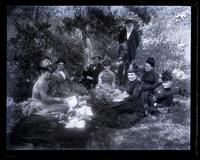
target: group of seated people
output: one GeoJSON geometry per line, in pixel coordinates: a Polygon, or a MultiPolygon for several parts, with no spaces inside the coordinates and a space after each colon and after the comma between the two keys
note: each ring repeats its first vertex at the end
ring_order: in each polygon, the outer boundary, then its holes
{"type": "MultiPolygon", "coordinates": [[[[113,128],[129,128],[135,124],[139,120],[146,116],[154,114],[159,114],[159,108],[172,105],[174,94],[178,93],[172,86],[172,75],[170,71],[166,70],[163,72],[161,77],[155,72],[154,67],[155,62],[154,58],[150,57],[146,60],[144,67],[140,67],[135,63],[131,63],[127,72],[128,82],[122,91],[116,83],[116,73],[111,70],[111,60],[107,58],[103,60],[102,64],[98,62],[98,57],[95,57],[94,63],[83,71],[83,76],[77,85],[64,69],[64,62],[60,60],[56,62],[54,68],[51,63],[47,63],[41,67],[41,73],[34,85],[32,91],[32,97],[20,103],[15,106],[16,112],[19,111],[21,113],[15,115],[15,123],[12,134],[10,136],[13,142],[23,141],[30,142],[38,140],[40,141],[42,133],[53,134],[58,140],[62,136],[66,136],[67,132],[75,131],[67,138],[72,136],[76,137],[79,132],[81,136],[85,129],[79,129],[82,128],[87,128],[88,123],[94,129],[99,126],[104,126],[113,128]],[[57,135],[57,132],[53,132],[58,124],[63,125],[59,130],[60,136],[57,135]],[[100,105],[90,102],[92,98],[101,103],[100,105]],[[52,117],[58,119],[58,121],[54,122],[48,117],[52,117]],[[101,104],[105,101],[109,101],[104,105],[101,104]],[[33,136],[38,137],[34,139],[29,139],[33,136]],[[35,136],[35,132],[40,133],[35,136]],[[45,129],[46,127],[51,129],[52,130],[45,129]],[[36,126],[40,127],[38,130],[36,126]],[[85,87],[81,86],[82,83],[85,87]]],[[[45,140],[46,135],[43,135],[45,140]]]]}
{"type": "Polygon", "coordinates": [[[146,115],[153,114],[158,114],[158,106],[168,106],[172,104],[173,100],[173,96],[178,93],[178,88],[172,87],[172,74],[170,70],[166,70],[161,74],[157,73],[154,68],[155,63],[155,59],[151,57],[148,57],[144,66],[138,66],[135,62],[131,63],[127,71],[127,75],[128,81],[125,86],[126,90],[121,89],[117,84],[116,86],[116,79],[119,77],[116,77],[114,72],[111,69],[111,60],[107,58],[102,63],[100,68],[100,61],[98,64],[95,59],[96,69],[94,64],[88,67],[90,68],[84,71],[84,77],[81,82],[87,87],[87,83],[91,85],[87,89],[93,89],[95,96],[96,100],[109,101],[115,102],[119,101],[123,101],[128,99],[132,99],[133,103],[132,108],[134,108],[134,102],[136,99],[140,99],[142,103],[143,108],[146,115]]]}
{"type": "Polygon", "coordinates": [[[64,68],[65,62],[62,60],[57,60],[54,65],[49,58],[45,58],[42,62],[40,66],[40,75],[34,85],[32,89],[32,96],[26,100],[16,105],[15,110],[13,114],[16,119],[16,115],[19,115],[15,121],[15,125],[23,117],[28,117],[31,115],[58,116],[64,114],[69,116],[60,119],[60,122],[63,122],[66,126],[66,128],[73,125],[70,123],[66,123],[62,119],[70,119],[70,121],[73,121],[73,117],[78,115],[80,120],[78,125],[82,125],[86,122],[82,121],[81,122],[81,118],[90,119],[86,116],[92,116],[93,114],[91,110],[86,103],[87,99],[88,101],[87,90],[80,85],[73,83],[72,79],[64,68]],[[20,114],[15,114],[19,112],[20,114]]]}
{"type": "MultiPolygon", "coordinates": [[[[77,104],[84,103],[83,108],[85,107],[83,117],[91,116],[93,115],[92,111],[88,106],[87,101],[93,99],[97,102],[108,102],[105,108],[94,109],[96,103],[93,103],[93,108],[95,111],[100,110],[102,114],[105,109],[111,110],[120,114],[125,113],[142,112],[146,115],[158,114],[158,108],[162,106],[168,106],[172,104],[173,100],[173,96],[177,93],[172,87],[172,76],[171,72],[167,70],[163,72],[161,78],[159,75],[154,69],[155,62],[154,58],[150,57],[146,60],[144,67],[139,66],[135,63],[131,63],[127,72],[128,82],[126,85],[124,90],[120,89],[116,83],[116,78],[115,74],[111,69],[111,59],[108,58],[104,59],[102,63],[99,62],[99,56],[93,57],[94,63],[84,70],[78,85],[74,83],[67,72],[64,68],[64,60],[58,60],[55,64],[56,67],[52,67],[51,63],[41,66],[41,74],[34,85],[32,91],[32,97],[18,105],[22,112],[22,116],[28,116],[32,114],[44,115],[56,112],[68,114],[68,121],[71,115],[76,115],[75,112],[77,104]]],[[[82,108],[80,104],[78,108],[82,108]]],[[[68,123],[69,125],[74,126],[68,123]]]]}

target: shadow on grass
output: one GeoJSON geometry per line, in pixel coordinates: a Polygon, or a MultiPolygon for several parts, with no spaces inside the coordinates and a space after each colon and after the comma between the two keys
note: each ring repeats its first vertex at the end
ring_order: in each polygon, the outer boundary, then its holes
{"type": "Polygon", "coordinates": [[[132,127],[128,129],[119,129],[103,128],[99,128],[95,135],[93,135],[94,139],[87,149],[94,149],[127,150],[190,150],[190,99],[183,97],[177,97],[177,101],[176,105],[171,108],[169,108],[167,113],[162,113],[157,117],[146,117],[140,121],[132,127]]]}

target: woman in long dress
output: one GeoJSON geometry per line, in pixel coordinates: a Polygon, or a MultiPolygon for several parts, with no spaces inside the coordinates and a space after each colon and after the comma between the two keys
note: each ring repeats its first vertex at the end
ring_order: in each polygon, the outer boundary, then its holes
{"type": "Polygon", "coordinates": [[[122,128],[128,128],[130,127],[145,116],[144,111],[144,107],[143,102],[141,98],[142,88],[141,82],[137,79],[138,71],[138,66],[136,65],[131,65],[128,71],[128,76],[129,82],[127,85],[127,90],[126,90],[129,96],[128,97],[124,99],[124,101],[116,103],[113,105],[109,106],[105,106],[102,110],[98,111],[97,116],[94,122],[95,124],[100,126],[104,125],[109,127],[122,128]]]}
{"type": "Polygon", "coordinates": [[[96,87],[96,96],[97,100],[108,100],[108,101],[112,99],[113,94],[115,91],[115,76],[114,72],[110,70],[111,63],[110,59],[105,59],[107,60],[104,60],[102,64],[103,64],[104,69],[99,75],[98,79],[98,83],[96,87]]]}

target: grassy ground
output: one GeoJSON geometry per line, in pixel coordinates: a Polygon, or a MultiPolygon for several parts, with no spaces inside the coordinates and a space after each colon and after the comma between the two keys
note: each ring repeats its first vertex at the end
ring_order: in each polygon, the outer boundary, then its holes
{"type": "Polygon", "coordinates": [[[96,139],[88,145],[88,149],[100,149],[123,150],[186,150],[190,149],[190,99],[183,97],[177,97],[175,100],[179,102],[172,108],[168,109],[168,111],[166,114],[165,108],[162,112],[158,117],[147,117],[143,119],[132,127],[128,129],[120,129],[100,128],[97,133],[97,134],[92,136],[96,139]]]}
{"type": "MultiPolygon", "coordinates": [[[[168,113],[164,108],[161,114],[157,117],[146,117],[137,123],[132,127],[128,129],[115,129],[104,127],[99,128],[93,133],[92,138],[88,143],[87,148],[81,148],[79,149],[96,150],[186,150],[190,149],[190,98],[182,97],[178,96],[175,100],[178,102],[174,107],[168,109],[168,113]]],[[[34,147],[30,144],[27,145],[13,148],[16,149],[23,150],[23,149],[27,150],[38,149],[36,150],[51,149],[49,148],[45,148],[41,147],[37,148],[34,147]]],[[[68,150],[70,148],[57,148],[60,149],[68,150]]]]}

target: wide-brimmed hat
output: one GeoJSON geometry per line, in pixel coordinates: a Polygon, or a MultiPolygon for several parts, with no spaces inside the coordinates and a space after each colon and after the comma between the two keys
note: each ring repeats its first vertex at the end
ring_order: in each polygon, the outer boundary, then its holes
{"type": "Polygon", "coordinates": [[[131,19],[126,19],[125,22],[125,24],[129,24],[130,23],[134,24],[134,21],[131,19]]]}
{"type": "Polygon", "coordinates": [[[65,64],[66,64],[66,60],[65,62],[64,58],[61,58],[57,59],[58,60],[54,63],[57,64],[61,62],[65,64]]]}

